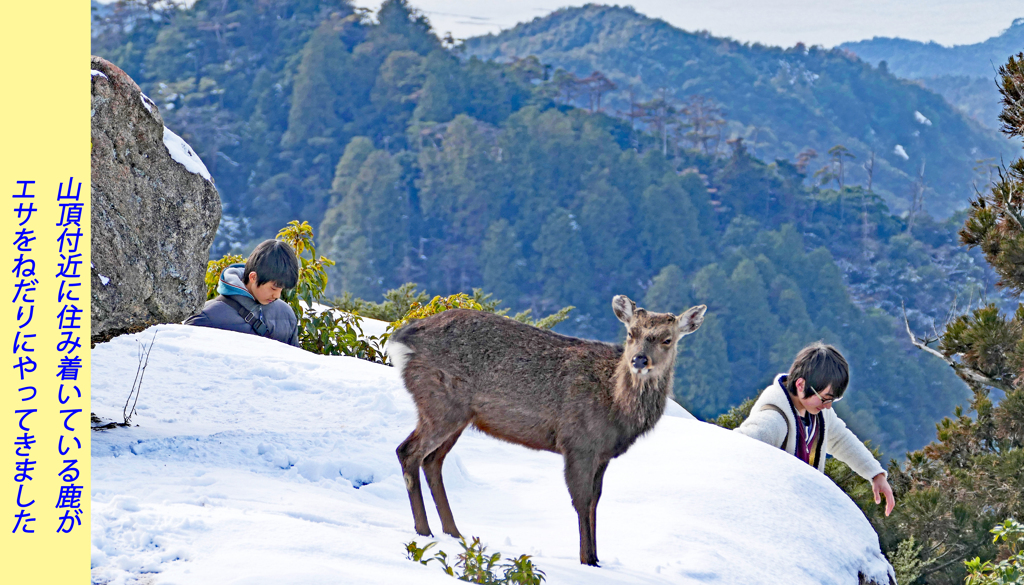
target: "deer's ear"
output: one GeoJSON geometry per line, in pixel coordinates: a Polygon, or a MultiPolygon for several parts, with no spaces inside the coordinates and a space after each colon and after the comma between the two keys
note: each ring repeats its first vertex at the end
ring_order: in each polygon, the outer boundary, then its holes
{"type": "Polygon", "coordinates": [[[703,322],[705,313],[707,308],[706,305],[699,305],[689,309],[677,317],[680,336],[684,336],[694,332],[700,327],[703,322]]]}
{"type": "Polygon", "coordinates": [[[618,319],[628,326],[631,323],[636,306],[634,302],[624,295],[618,295],[613,298],[612,305],[613,311],[618,319]]]}

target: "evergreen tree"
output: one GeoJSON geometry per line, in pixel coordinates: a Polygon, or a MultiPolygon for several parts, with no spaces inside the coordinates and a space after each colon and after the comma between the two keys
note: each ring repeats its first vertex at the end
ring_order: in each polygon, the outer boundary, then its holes
{"type": "Polygon", "coordinates": [[[569,305],[589,307],[593,303],[589,289],[591,274],[588,257],[582,239],[579,226],[574,215],[564,208],[556,208],[542,226],[537,239],[533,244],[533,248],[539,257],[539,275],[541,282],[543,299],[541,308],[547,310],[551,307],[569,305]]]}
{"type": "Polygon", "coordinates": [[[759,218],[766,224],[771,220],[779,208],[777,204],[782,188],[782,184],[769,167],[751,156],[740,139],[732,142],[733,150],[732,155],[716,176],[718,186],[718,195],[723,204],[731,208],[733,212],[759,218]],[[756,198],[751,196],[754,192],[758,194],[756,198]]]}
{"type": "Polygon", "coordinates": [[[336,178],[338,204],[321,226],[321,237],[325,240],[324,251],[337,251],[339,289],[363,296],[376,296],[389,288],[396,287],[397,271],[408,252],[408,219],[410,212],[408,193],[402,180],[402,169],[393,156],[377,149],[367,154],[354,177],[346,174],[353,169],[356,161],[364,156],[366,141],[358,140],[347,149],[339,164],[339,174],[336,178]],[[346,192],[339,192],[342,187],[347,187],[346,192]]]}
{"type": "Polygon", "coordinates": [[[656,269],[673,263],[683,269],[691,269],[706,257],[708,248],[697,224],[697,216],[691,203],[687,191],[682,188],[675,173],[669,173],[661,178],[659,184],[651,185],[643,192],[637,222],[640,243],[648,253],[647,265],[656,269]]]}
{"type": "Polygon", "coordinates": [[[738,403],[750,395],[752,386],[755,391],[763,387],[775,372],[771,351],[775,339],[781,328],[778,317],[771,312],[767,288],[755,262],[745,258],[736,267],[728,279],[725,291],[726,302],[729,307],[729,315],[724,324],[724,334],[730,339],[729,356],[734,383],[730,397],[733,404],[738,403]]]}
{"type": "Polygon", "coordinates": [[[479,246],[485,231],[498,213],[502,202],[493,191],[498,188],[498,162],[492,158],[493,144],[481,130],[482,124],[461,113],[446,127],[439,149],[436,142],[431,141],[420,150],[417,161],[422,174],[417,182],[421,209],[425,217],[441,227],[444,239],[460,245],[479,246]],[[480,196],[489,191],[494,194],[490,196],[480,196]]]}
{"type": "Polygon", "coordinates": [[[385,39],[392,44],[392,50],[409,50],[421,55],[428,55],[431,51],[441,48],[440,41],[433,32],[430,24],[426,16],[412,8],[406,0],[384,0],[377,14],[379,24],[374,36],[378,39],[385,39]]]}
{"type": "Polygon", "coordinates": [[[503,218],[492,223],[489,227],[482,246],[480,260],[485,291],[490,291],[496,298],[501,299],[509,306],[522,306],[521,299],[524,295],[524,290],[530,290],[530,275],[520,242],[508,221],[503,218]]]}
{"type": "MultiPolygon", "coordinates": [[[[696,416],[706,419],[725,411],[732,402],[730,389],[732,385],[732,377],[727,345],[718,316],[708,312],[701,329],[707,328],[703,335],[684,338],[675,368],[674,383],[674,395],[677,401],[696,416]]],[[[757,392],[756,388],[748,388],[747,392],[757,392]]]]}
{"type": "MultiPolygon", "coordinates": [[[[585,188],[577,193],[572,209],[577,210],[577,219],[585,247],[592,263],[595,278],[591,286],[595,298],[611,299],[614,295],[628,293],[636,281],[646,277],[650,273],[640,248],[636,245],[635,208],[620,190],[609,182],[610,168],[590,173],[584,180],[585,188]]],[[[618,333],[617,328],[609,333],[618,333]]]]}
{"type": "Polygon", "coordinates": [[[343,138],[340,134],[344,123],[352,121],[352,113],[348,108],[353,101],[348,90],[351,83],[351,57],[336,30],[339,26],[335,19],[329,19],[322,22],[313,33],[302,52],[302,57],[295,79],[288,119],[288,129],[282,138],[282,145],[286,147],[302,146],[310,139],[319,137],[331,139],[336,143],[343,138]]]}
{"type": "Polygon", "coordinates": [[[452,91],[459,92],[459,69],[457,60],[445,51],[435,50],[428,55],[424,64],[425,80],[419,94],[412,117],[414,121],[446,122],[452,119],[454,110],[452,91]]]}
{"type": "Polygon", "coordinates": [[[406,126],[416,107],[416,100],[424,81],[424,58],[413,50],[392,51],[381,65],[373,88],[370,95],[378,119],[375,125],[380,127],[381,138],[387,137],[390,142],[397,142],[396,146],[401,146],[401,141],[404,137],[406,126]]]}
{"type": "Polygon", "coordinates": [[[643,301],[643,307],[650,310],[661,312],[668,312],[678,315],[689,308],[692,304],[683,271],[677,265],[671,264],[664,267],[652,281],[645,294],[643,301]]]}

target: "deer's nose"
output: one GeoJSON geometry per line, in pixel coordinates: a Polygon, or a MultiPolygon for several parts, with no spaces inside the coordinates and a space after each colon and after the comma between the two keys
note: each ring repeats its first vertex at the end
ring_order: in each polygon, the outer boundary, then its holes
{"type": "Polygon", "coordinates": [[[632,364],[635,369],[639,370],[645,368],[648,364],[648,360],[647,356],[643,355],[636,355],[632,360],[632,364]]]}

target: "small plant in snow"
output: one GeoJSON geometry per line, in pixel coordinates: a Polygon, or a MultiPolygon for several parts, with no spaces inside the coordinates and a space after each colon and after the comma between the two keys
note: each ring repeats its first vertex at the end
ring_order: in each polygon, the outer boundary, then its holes
{"type": "Polygon", "coordinates": [[[486,548],[477,537],[472,537],[472,542],[467,542],[464,536],[459,538],[463,551],[456,556],[454,566],[450,564],[448,555],[443,551],[438,551],[433,557],[425,558],[427,551],[437,543],[432,541],[420,548],[414,540],[406,544],[407,559],[426,565],[436,559],[447,574],[466,582],[491,585],[540,585],[545,579],[545,573],[534,566],[529,555],[521,555],[516,558],[507,557],[501,564],[501,553],[486,554],[486,548]]]}

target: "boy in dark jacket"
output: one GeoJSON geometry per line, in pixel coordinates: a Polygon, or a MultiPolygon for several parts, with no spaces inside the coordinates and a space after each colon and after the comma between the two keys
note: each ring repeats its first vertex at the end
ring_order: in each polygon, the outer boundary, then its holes
{"type": "Polygon", "coordinates": [[[299,268],[298,260],[294,251],[287,243],[279,240],[266,240],[257,246],[244,264],[233,264],[222,272],[217,288],[219,296],[206,302],[201,312],[185,320],[183,324],[224,329],[268,337],[298,347],[297,319],[291,307],[279,298],[283,290],[294,287],[297,283],[299,268]]]}

